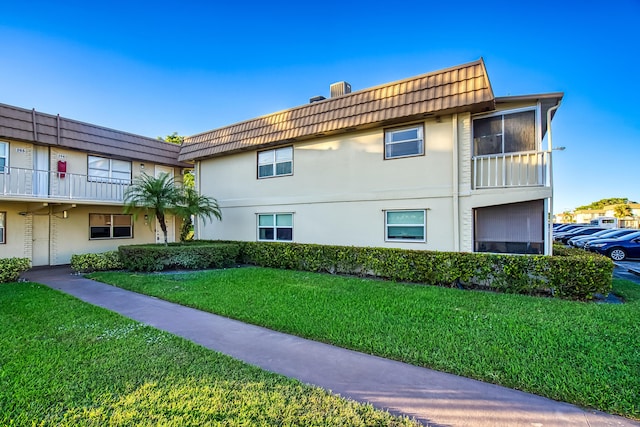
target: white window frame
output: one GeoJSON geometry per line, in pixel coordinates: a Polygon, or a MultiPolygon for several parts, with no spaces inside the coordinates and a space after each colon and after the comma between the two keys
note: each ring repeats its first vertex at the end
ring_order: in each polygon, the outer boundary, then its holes
{"type": "Polygon", "coordinates": [[[262,241],[271,242],[275,241],[280,242],[293,242],[294,218],[294,214],[291,212],[278,212],[276,213],[260,213],[256,214],[257,232],[257,241],[262,241]],[[277,215],[289,215],[291,218],[291,226],[278,226],[277,221],[277,215]],[[278,239],[278,229],[291,229],[291,240],[278,239]],[[273,239],[260,239],[260,229],[267,229],[269,228],[273,230],[273,239]],[[264,217],[272,216],[273,222],[273,226],[260,226],[260,217],[264,217]]]}
{"type": "Polygon", "coordinates": [[[471,130],[471,139],[473,144],[472,149],[472,153],[476,153],[475,138],[473,134],[474,125],[474,121],[493,117],[502,116],[502,130],[500,135],[502,136],[501,153],[477,155],[473,154],[472,157],[495,156],[500,156],[506,154],[515,153],[513,152],[505,152],[504,127],[504,117],[510,115],[530,111],[534,111],[534,139],[536,146],[535,150],[522,152],[535,152],[540,150],[541,141],[539,141],[540,129],[540,109],[536,106],[529,107],[526,107],[514,109],[498,111],[486,114],[477,115],[472,117],[471,130]]]}
{"type": "Polygon", "coordinates": [[[389,242],[426,243],[427,239],[427,231],[426,227],[427,217],[427,209],[396,209],[392,210],[384,210],[385,236],[385,241],[389,242]],[[399,213],[402,212],[422,212],[423,216],[423,223],[407,224],[390,224],[388,220],[388,213],[399,213]],[[399,238],[389,237],[389,226],[394,227],[423,227],[423,239],[399,238]]]}
{"type": "Polygon", "coordinates": [[[92,155],[88,155],[87,160],[87,180],[93,182],[104,182],[124,184],[131,183],[132,177],[132,165],[131,161],[110,158],[92,155]],[[116,161],[128,164],[128,178],[123,178],[113,177],[114,173],[121,173],[125,171],[114,171],[114,161],[116,161]],[[91,168],[91,159],[96,159],[108,161],[108,169],[91,168]],[[107,176],[97,175],[92,175],[92,171],[102,171],[107,173],[107,176]]]}
{"type": "Polygon", "coordinates": [[[259,151],[257,155],[257,175],[258,179],[270,178],[284,176],[289,176],[293,175],[293,146],[289,146],[268,150],[259,151]],[[287,173],[277,173],[277,165],[286,163],[291,163],[291,172],[287,173]],[[267,166],[272,165],[272,174],[266,175],[261,175],[261,166],[267,166]],[[278,161],[278,155],[288,152],[285,160],[278,161]],[[267,158],[271,154],[271,159],[267,158]]]}
{"type": "Polygon", "coordinates": [[[120,214],[98,213],[89,213],[89,240],[100,240],[123,239],[133,239],[133,220],[132,215],[128,214],[120,214]],[[110,216],[109,222],[104,225],[109,227],[109,237],[92,237],[91,215],[110,216]],[[124,216],[129,217],[130,222],[129,229],[130,231],[128,236],[114,236],[114,216],[124,216]]]}
{"type": "Polygon", "coordinates": [[[10,149],[9,147],[9,143],[5,141],[0,141],[0,147],[4,147],[4,153],[0,152],[0,158],[5,160],[4,161],[4,167],[0,167],[0,173],[5,173],[9,172],[9,153],[10,149]]]}
{"type": "Polygon", "coordinates": [[[0,244],[5,244],[6,242],[6,219],[7,217],[6,212],[0,212],[0,231],[1,229],[0,238],[0,244]]]}
{"type": "Polygon", "coordinates": [[[392,159],[412,157],[421,156],[425,154],[424,125],[425,124],[421,123],[407,126],[385,129],[384,132],[384,159],[392,159]],[[389,150],[388,148],[393,145],[410,142],[416,142],[419,141],[419,152],[414,154],[400,155],[393,156],[388,154],[389,150]],[[393,136],[397,133],[406,131],[410,129],[417,129],[418,133],[417,138],[395,141],[393,140],[393,136]]]}

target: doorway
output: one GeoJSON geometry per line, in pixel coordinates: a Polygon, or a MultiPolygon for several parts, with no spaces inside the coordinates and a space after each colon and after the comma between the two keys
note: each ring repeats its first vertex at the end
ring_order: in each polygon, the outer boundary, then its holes
{"type": "Polygon", "coordinates": [[[34,196],[48,196],[49,192],[49,147],[35,146],[34,167],[34,196]]]}
{"type": "Polygon", "coordinates": [[[48,214],[32,214],[32,266],[44,266],[50,264],[50,218],[48,214]]]}

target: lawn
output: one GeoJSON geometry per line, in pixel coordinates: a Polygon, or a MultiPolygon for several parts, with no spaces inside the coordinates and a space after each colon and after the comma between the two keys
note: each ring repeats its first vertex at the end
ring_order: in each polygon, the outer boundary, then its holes
{"type": "Polygon", "coordinates": [[[0,284],[0,425],[5,426],[221,426],[282,426],[322,426],[345,425],[357,426],[418,425],[407,419],[394,417],[369,406],[345,400],[319,389],[245,364],[187,341],[33,283],[0,284]]]}
{"type": "Polygon", "coordinates": [[[620,305],[575,302],[555,299],[461,290],[303,272],[258,268],[238,268],[195,273],[149,274],[114,272],[94,273],[91,277],[132,290],[273,329],[405,362],[495,383],[587,407],[638,419],[640,415],[640,350],[637,344],[640,333],[640,287],[630,282],[615,279],[613,288],[628,301],[620,305]]]}

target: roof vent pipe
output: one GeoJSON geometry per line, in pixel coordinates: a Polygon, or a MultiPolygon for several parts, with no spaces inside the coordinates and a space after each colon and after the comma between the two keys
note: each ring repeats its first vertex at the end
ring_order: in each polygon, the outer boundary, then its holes
{"type": "Polygon", "coordinates": [[[337,82],[330,85],[330,96],[331,98],[340,96],[345,95],[351,93],[351,86],[348,82],[344,81],[339,81],[341,82],[337,82]]]}

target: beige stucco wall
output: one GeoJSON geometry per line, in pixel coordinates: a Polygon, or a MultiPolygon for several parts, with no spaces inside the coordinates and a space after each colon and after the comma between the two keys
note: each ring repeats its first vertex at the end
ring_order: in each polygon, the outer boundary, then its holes
{"type": "Polygon", "coordinates": [[[325,137],[309,142],[297,143],[294,148],[293,175],[263,179],[257,179],[257,153],[253,151],[203,161],[200,165],[200,184],[203,193],[217,198],[222,209],[223,221],[206,224],[200,231],[200,238],[221,239],[257,240],[256,213],[294,212],[294,242],[351,245],[401,247],[416,249],[453,250],[452,236],[453,130],[451,117],[444,117],[438,122],[431,120],[425,122],[425,155],[384,161],[384,132],[382,128],[348,134],[342,137],[325,137]],[[427,209],[427,241],[419,243],[411,242],[385,242],[384,211],[396,209],[427,209]]]}
{"type": "MultiPolygon", "coordinates": [[[[6,244],[0,244],[0,258],[17,256],[31,258],[35,265],[44,265],[42,259],[53,265],[68,264],[72,254],[93,253],[115,250],[120,245],[148,243],[156,242],[155,222],[151,229],[145,223],[144,214],[138,218],[133,227],[134,239],[115,239],[89,240],[89,213],[119,214],[123,212],[121,204],[111,201],[99,203],[69,197],[69,193],[61,193],[57,190],[59,181],[63,184],[71,178],[71,174],[86,175],[88,170],[88,153],[52,146],[46,148],[50,171],[57,171],[57,161],[62,160],[67,162],[66,176],[62,178],[51,175],[48,184],[52,196],[44,194],[34,196],[0,195],[0,212],[6,212],[6,244]],[[68,214],[67,218],[63,218],[62,210],[67,210],[68,214]]],[[[9,144],[9,167],[33,170],[37,148],[34,144],[2,139],[9,144]]],[[[156,164],[131,160],[133,177],[139,176],[143,171],[153,175],[156,164]]],[[[175,237],[169,237],[172,241],[179,238],[179,221],[173,218],[174,224],[170,229],[175,230],[175,237]]],[[[182,177],[180,168],[172,168],[176,181],[180,182],[182,177]]],[[[33,185],[30,171],[24,175],[29,188],[33,185]]],[[[79,182],[86,182],[86,177],[78,177],[79,182]]]]}
{"type": "Polygon", "coordinates": [[[199,226],[199,238],[256,241],[257,237],[257,213],[294,213],[294,241],[304,243],[397,247],[415,249],[473,251],[473,212],[474,208],[550,198],[551,188],[535,187],[474,189],[471,163],[472,145],[472,116],[467,113],[425,121],[425,155],[391,160],[383,160],[384,128],[351,133],[336,137],[324,137],[294,145],[293,175],[257,180],[257,151],[252,151],[204,160],[199,165],[199,185],[204,194],[217,198],[222,209],[223,220],[199,226]],[[385,242],[384,209],[427,209],[427,242],[385,242]]]}
{"type": "MultiPolygon", "coordinates": [[[[57,165],[58,161],[65,161],[67,164],[67,173],[86,175],[88,172],[88,155],[94,155],[107,158],[119,158],[115,152],[113,156],[102,154],[88,153],[55,146],[49,146],[49,170],[54,172],[57,171],[57,165]]],[[[32,169],[34,166],[34,159],[36,148],[35,144],[5,139],[0,140],[9,143],[9,166],[17,168],[32,169]]],[[[132,166],[132,174],[134,178],[145,172],[150,175],[154,174],[156,163],[141,161],[130,159],[132,166]]],[[[182,180],[181,169],[169,166],[174,172],[174,176],[179,183],[182,180]]]]}
{"type": "MultiPolygon", "coordinates": [[[[155,241],[155,231],[145,225],[144,217],[140,216],[133,224],[133,239],[89,239],[89,213],[110,214],[122,214],[122,209],[117,206],[81,206],[67,209],[68,215],[65,219],[60,206],[55,205],[47,206],[35,212],[22,215],[29,207],[26,203],[16,202],[1,202],[0,207],[0,212],[6,212],[6,244],[0,244],[0,258],[15,257],[26,257],[30,259],[34,256],[34,245],[42,245],[35,248],[36,252],[48,258],[51,265],[69,264],[72,254],[97,253],[116,249],[121,245],[150,243],[155,241]],[[33,232],[34,222],[39,220],[47,229],[43,230],[47,241],[34,242],[33,232]]],[[[35,264],[42,264],[37,261],[37,253],[35,264]]]]}

